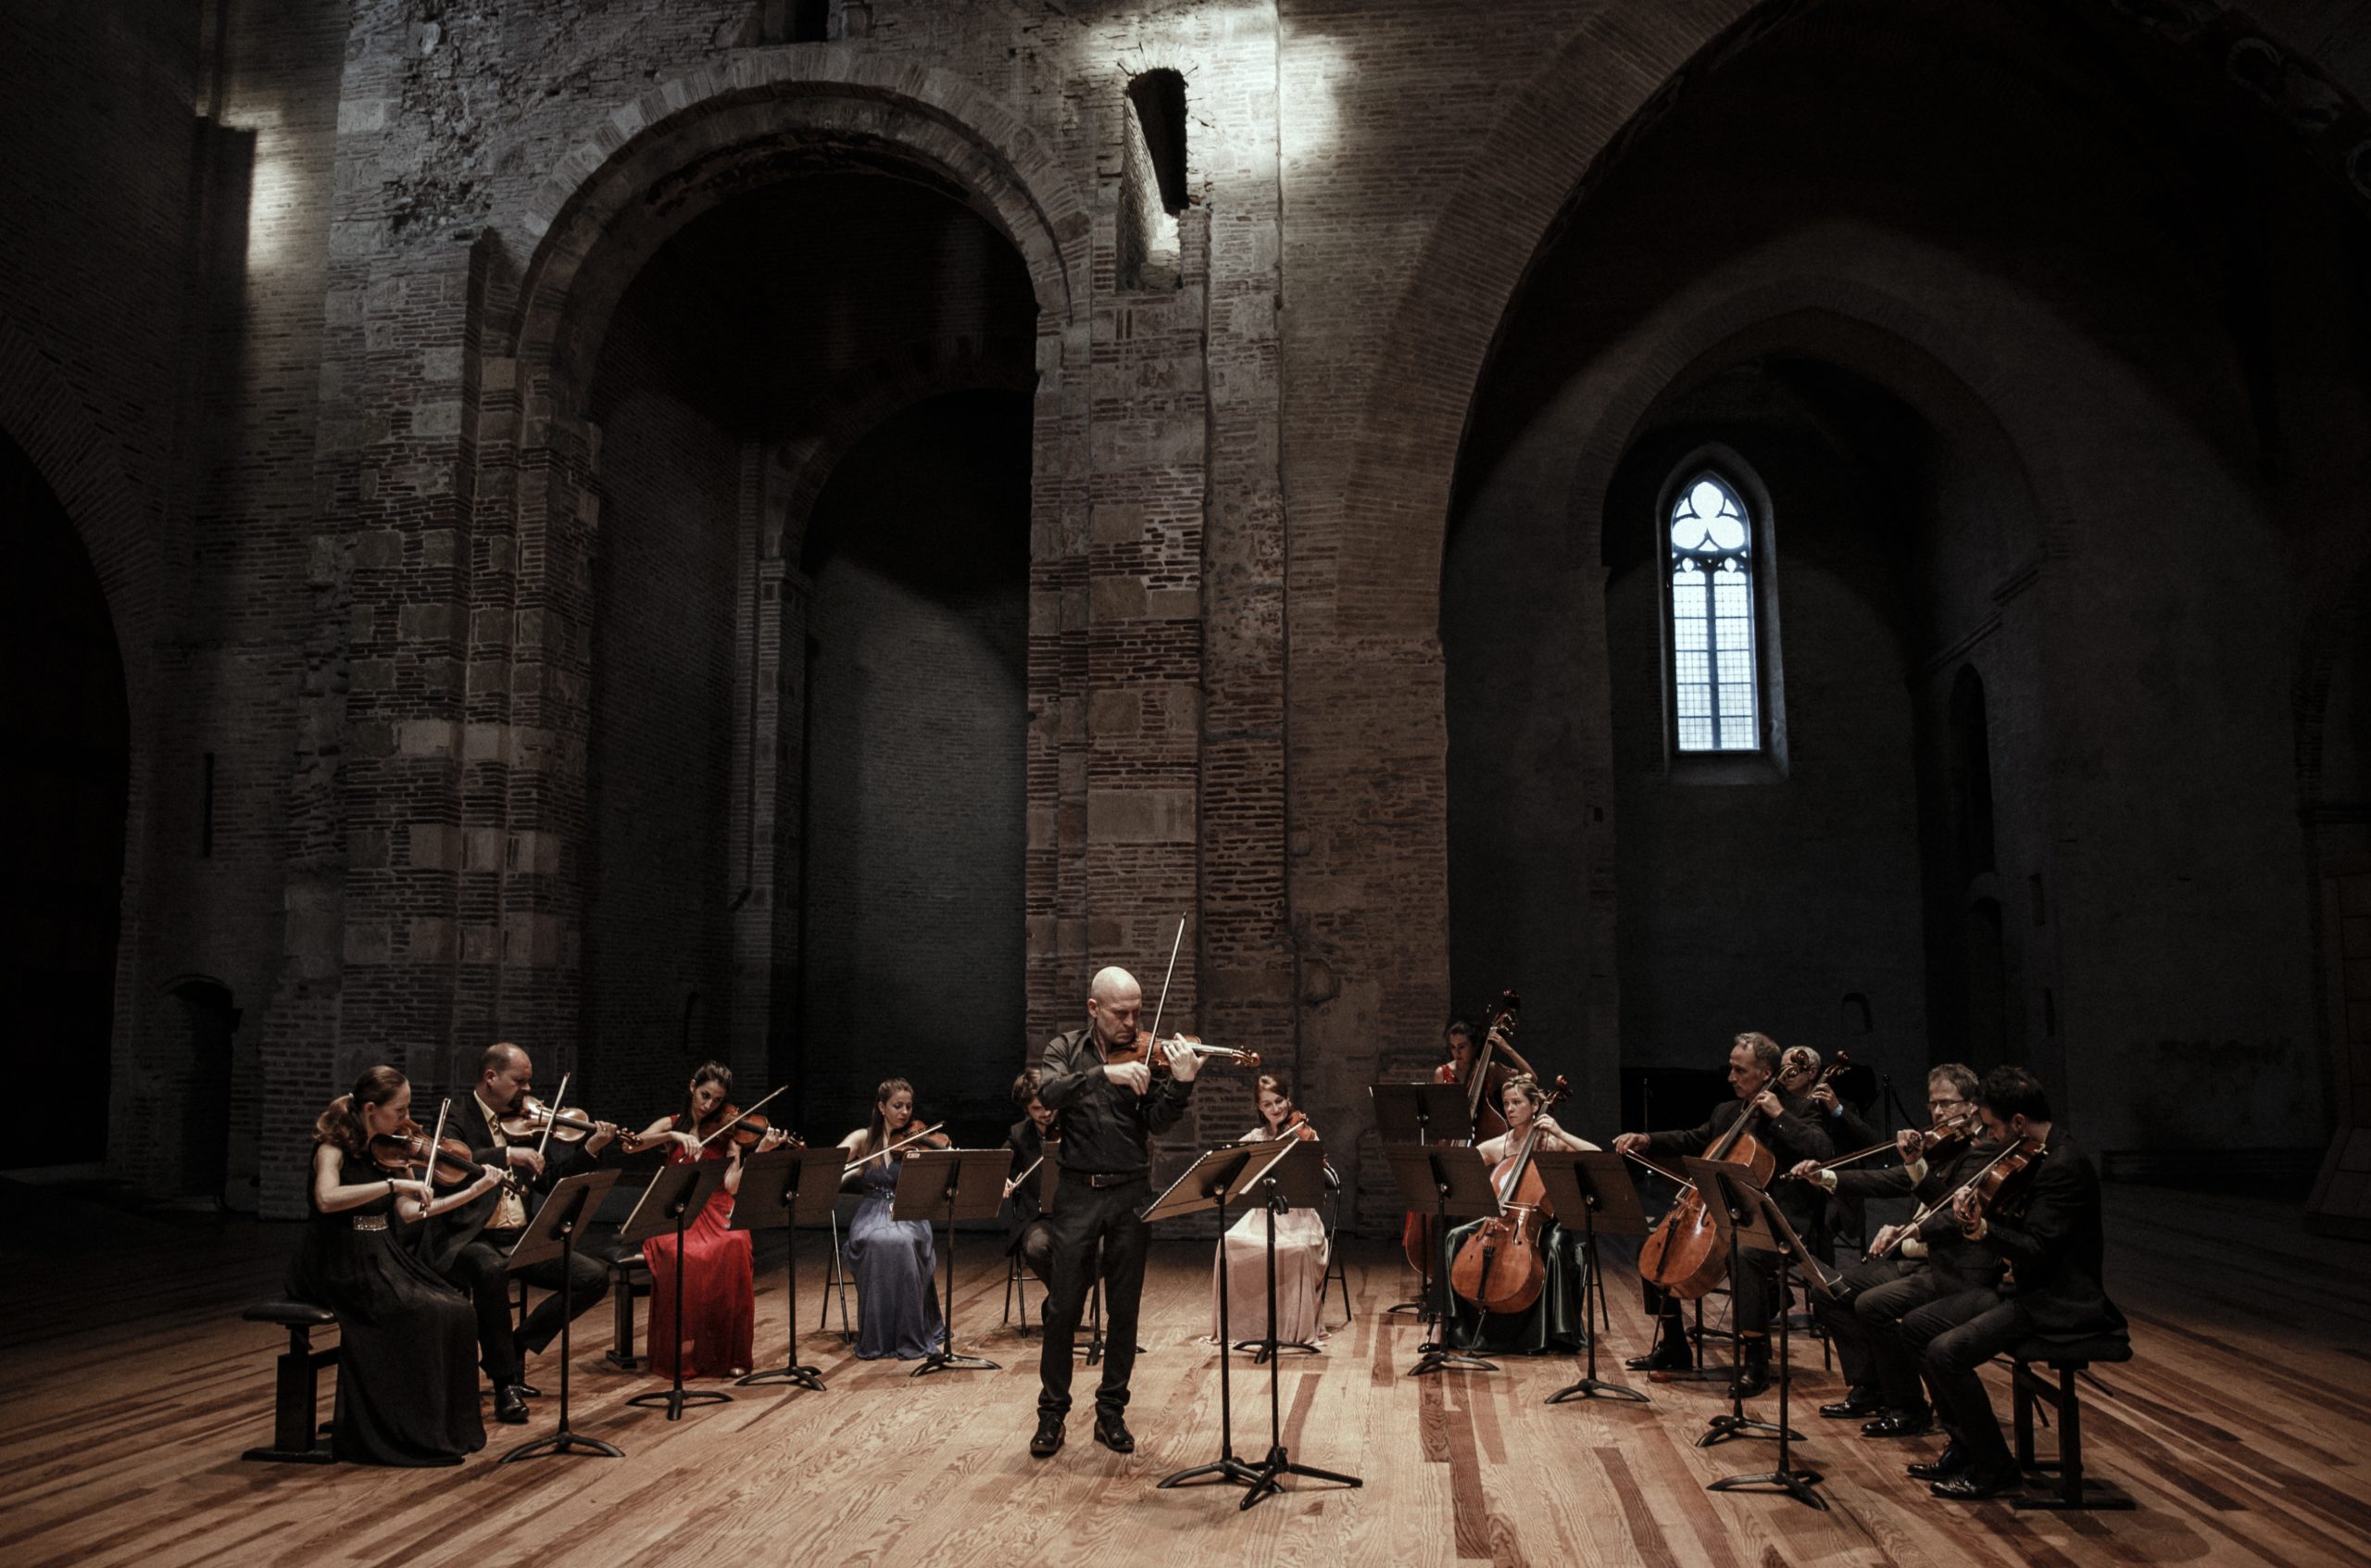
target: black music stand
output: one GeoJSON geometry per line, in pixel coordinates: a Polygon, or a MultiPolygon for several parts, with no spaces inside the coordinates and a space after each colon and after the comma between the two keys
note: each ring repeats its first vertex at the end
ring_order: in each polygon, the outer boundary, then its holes
{"type": "MultiPolygon", "coordinates": [[[[1390,1145],[1382,1148],[1408,1209],[1434,1208],[1438,1223],[1438,1241],[1433,1262],[1441,1266],[1447,1257],[1448,1217],[1476,1218],[1503,1213],[1489,1168],[1472,1146],[1390,1145]]],[[[1496,1364],[1481,1357],[1450,1349],[1442,1340],[1447,1320],[1448,1268],[1440,1266],[1424,1302],[1433,1332],[1421,1347],[1420,1361],[1406,1375],[1423,1375],[1455,1365],[1496,1372],[1496,1364]]]]}
{"type": "MultiPolygon", "coordinates": [[[[1706,1210],[1729,1245],[1733,1278],[1740,1248],[1779,1255],[1805,1257],[1800,1242],[1775,1204],[1754,1181],[1750,1170],[1732,1163],[1688,1158],[1683,1163],[1706,1200],[1706,1210]]],[[[1775,1425],[1744,1417],[1742,1399],[1733,1394],[1733,1411],[1712,1418],[1708,1433],[1698,1440],[1699,1448],[1712,1446],[1731,1436],[1775,1434],[1780,1445],[1774,1472],[1726,1477],[1710,1484],[1708,1489],[1718,1491],[1754,1486],[1773,1487],[1825,1512],[1829,1506],[1814,1488],[1822,1479],[1819,1472],[1792,1466],[1790,1443],[1801,1436],[1789,1427],[1790,1374],[1788,1314],[1779,1311],[1779,1420],[1775,1425]]],[[[1826,1287],[1814,1271],[1806,1270],[1807,1287],[1826,1294],[1826,1287]]]]}
{"type": "Polygon", "coordinates": [[[1173,1473],[1156,1485],[1162,1489],[1214,1479],[1252,1486],[1265,1479],[1260,1470],[1237,1457],[1233,1449],[1226,1261],[1223,1242],[1228,1207],[1233,1198],[1293,1148],[1298,1137],[1256,1144],[1238,1144],[1205,1152],[1138,1216],[1148,1223],[1216,1208],[1222,1242],[1218,1256],[1219,1340],[1222,1419],[1222,1449],[1218,1461],[1173,1473]]]}
{"type": "MultiPolygon", "coordinates": [[[[1474,1129],[1467,1086],[1429,1081],[1419,1083],[1393,1083],[1370,1085],[1370,1094],[1374,1102],[1378,1135],[1385,1145],[1430,1143],[1441,1139],[1472,1143],[1474,1129]]],[[[1439,1247],[1430,1248],[1418,1301],[1393,1304],[1387,1313],[1412,1311],[1423,1317],[1432,1296],[1432,1262],[1438,1261],[1439,1247]]]]}
{"type": "MultiPolygon", "coordinates": [[[[702,1159],[660,1167],[620,1232],[621,1246],[639,1244],[671,1228],[675,1241],[673,1323],[677,1342],[671,1349],[674,1374],[669,1389],[632,1397],[625,1402],[634,1407],[665,1408],[669,1421],[679,1420],[685,1406],[729,1402],[733,1397],[720,1390],[687,1391],[684,1386],[682,1337],[686,1315],[683,1286],[684,1236],[691,1216],[701,1212],[721,1184],[728,1161],[702,1159]]],[[[650,1316],[654,1329],[658,1315],[655,1298],[650,1316]]]]}
{"type": "Polygon", "coordinates": [[[784,1368],[753,1372],[736,1380],[737,1386],[759,1386],[786,1381],[818,1392],[825,1389],[819,1368],[799,1362],[797,1348],[796,1232],[798,1224],[821,1223],[833,1212],[847,1156],[836,1146],[781,1148],[746,1159],[731,1228],[745,1231],[779,1227],[785,1231],[788,1361],[784,1368]]]}
{"type": "MultiPolygon", "coordinates": [[[[1299,1140],[1298,1146],[1288,1151],[1267,1181],[1281,1183],[1289,1199],[1286,1208],[1304,1208],[1314,1212],[1321,1207],[1325,1183],[1326,1159],[1322,1142],[1311,1138],[1299,1140]]],[[[1233,1343],[1233,1349],[1255,1349],[1254,1365],[1262,1364],[1280,1353],[1283,1348],[1293,1348],[1311,1355],[1318,1353],[1318,1346],[1307,1341],[1280,1339],[1275,1333],[1273,1298],[1267,1332],[1261,1337],[1233,1343]]],[[[1319,1317],[1323,1317],[1322,1294],[1319,1317]]],[[[1273,1235],[1269,1250],[1273,1255],[1273,1235]]]]}
{"type": "MultiPolygon", "coordinates": [[[[615,1170],[600,1170],[568,1176],[553,1185],[505,1261],[511,1273],[558,1256],[563,1260],[563,1279],[571,1276],[576,1236],[588,1225],[621,1173],[615,1170]]],[[[499,1464],[546,1453],[583,1452],[622,1458],[622,1449],[609,1443],[576,1433],[570,1426],[571,1327],[573,1312],[563,1316],[560,1345],[560,1376],[558,1428],[552,1435],[519,1445],[502,1456],[499,1464]]]]}
{"type": "Polygon", "coordinates": [[[1251,1185],[1261,1196],[1265,1212],[1265,1251],[1267,1328],[1263,1352],[1269,1363],[1271,1388],[1271,1447],[1263,1460],[1251,1468],[1256,1477],[1238,1507],[1245,1512],[1267,1495],[1281,1493],[1283,1475],[1298,1475],[1355,1487],[1362,1486],[1362,1479],[1291,1461],[1281,1436],[1280,1361],[1276,1334],[1277,1295],[1275,1256],[1275,1216],[1294,1207],[1314,1211],[1322,1200],[1325,1165],[1322,1146],[1311,1140],[1298,1140],[1256,1176],[1251,1185]]]}
{"type": "Polygon", "coordinates": [[[1010,1149],[1000,1147],[989,1149],[916,1149],[902,1156],[891,1214],[892,1220],[930,1222],[943,1213],[947,1228],[946,1275],[941,1342],[910,1375],[915,1377],[949,1370],[998,1370],[998,1364],[985,1358],[955,1353],[952,1348],[956,1223],[960,1220],[993,1219],[1003,1206],[1002,1185],[1010,1167],[1010,1149]]]}
{"type": "Polygon", "coordinates": [[[1644,1236],[1649,1227],[1622,1156],[1609,1151],[1535,1150],[1532,1165],[1540,1174],[1549,1205],[1568,1230],[1577,1214],[1582,1234],[1585,1265],[1583,1327],[1587,1360],[1582,1378],[1547,1398],[1550,1405],[1574,1398],[1605,1398],[1651,1403],[1645,1392],[1600,1380],[1597,1375],[1598,1334],[1589,1323],[1588,1292],[1599,1276],[1599,1235],[1644,1236]]]}

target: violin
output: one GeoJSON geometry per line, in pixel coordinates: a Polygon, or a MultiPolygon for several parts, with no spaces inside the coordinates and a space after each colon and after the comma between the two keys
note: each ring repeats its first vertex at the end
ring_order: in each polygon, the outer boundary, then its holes
{"type": "Polygon", "coordinates": [[[1922,1206],[1883,1248],[1871,1250],[1870,1258],[1887,1257],[1937,1212],[1954,1208],[1963,1194],[1976,1193],[1976,1218],[1996,1211],[2006,1217],[2016,1210],[2024,1197],[2025,1176],[2045,1153],[2045,1145],[2030,1133],[2003,1147],[1949,1194],[1935,1202],[1922,1206]]]}
{"type": "Polygon", "coordinates": [[[1323,1141],[1310,1124],[1305,1114],[1297,1109],[1291,1112],[1281,1130],[1272,1134],[1264,1128],[1260,1129],[1264,1138],[1278,1138],[1294,1135],[1303,1141],[1313,1142],[1323,1141]]]}
{"type": "Polygon", "coordinates": [[[433,1185],[459,1185],[478,1176],[482,1167],[464,1142],[448,1136],[432,1142],[427,1132],[408,1117],[395,1133],[374,1135],[369,1141],[368,1152],[375,1167],[394,1177],[418,1169],[428,1168],[433,1185]]]}
{"type": "Polygon", "coordinates": [[[564,1143],[578,1143],[599,1129],[595,1122],[579,1110],[556,1110],[532,1096],[521,1096],[511,1114],[499,1119],[504,1135],[515,1140],[544,1137],[547,1129],[549,1137],[564,1143]]]}
{"type": "MultiPolygon", "coordinates": [[[[1952,1152],[1972,1142],[1980,1130],[1980,1123],[1973,1104],[1958,1115],[1938,1121],[1932,1126],[1918,1133],[1917,1159],[1925,1159],[1938,1153],[1952,1152]]],[[[1898,1140],[1889,1139],[1823,1162],[1816,1169],[1823,1171],[1832,1170],[1898,1148],[1898,1140]]]]}
{"type": "Polygon", "coordinates": [[[1183,1046],[1205,1062],[1218,1061],[1255,1071],[1262,1062],[1259,1053],[1203,1043],[1196,1035],[1181,1034],[1159,1039],[1148,1032],[1140,1031],[1125,1045],[1110,1047],[1105,1055],[1106,1063],[1147,1062],[1155,1075],[1167,1075],[1171,1071],[1165,1051],[1170,1046],[1183,1046]]]}
{"type": "Polygon", "coordinates": [[[1544,1288],[1547,1269],[1538,1244],[1545,1219],[1552,1216],[1542,1182],[1533,1162],[1543,1115],[1569,1096],[1568,1081],[1561,1074],[1531,1118],[1520,1147],[1499,1163],[1492,1176],[1504,1213],[1486,1219],[1461,1245],[1451,1265],[1449,1280],[1458,1296],[1487,1312],[1519,1312],[1531,1307],[1544,1288]]]}

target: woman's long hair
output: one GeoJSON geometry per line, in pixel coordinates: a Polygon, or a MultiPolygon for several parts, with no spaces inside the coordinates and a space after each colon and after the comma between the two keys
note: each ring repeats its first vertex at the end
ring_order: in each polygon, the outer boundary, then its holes
{"type": "Polygon", "coordinates": [[[405,1075],[389,1065],[373,1066],[360,1074],[350,1092],[331,1101],[316,1121],[314,1143],[332,1145],[356,1160],[368,1157],[370,1136],[361,1120],[360,1110],[386,1105],[408,1085],[405,1075]]]}
{"type": "Polygon", "coordinates": [[[890,1098],[901,1091],[912,1093],[912,1085],[906,1079],[894,1077],[882,1082],[876,1091],[874,1109],[868,1125],[868,1139],[865,1149],[866,1154],[876,1153],[883,1148],[886,1139],[885,1118],[882,1108],[890,1098]]]}

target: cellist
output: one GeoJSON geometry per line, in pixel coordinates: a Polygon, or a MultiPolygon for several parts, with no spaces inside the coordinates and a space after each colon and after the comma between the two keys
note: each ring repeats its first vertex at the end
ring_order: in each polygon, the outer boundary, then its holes
{"type": "MultiPolygon", "coordinates": [[[[1749,1031],[1735,1037],[1725,1075],[1736,1098],[1716,1108],[1705,1123],[1693,1129],[1619,1135],[1615,1150],[1672,1162],[1682,1157],[1701,1155],[1723,1138],[1742,1115],[1758,1117],[1750,1131],[1785,1171],[1803,1160],[1825,1160],[1835,1151],[1811,1103],[1782,1089],[1777,1081],[1783,1057],[1779,1047],[1765,1035],[1749,1031]]],[[[1732,1310],[1741,1340],[1740,1362],[1730,1388],[1734,1398],[1753,1398],[1768,1388],[1768,1323],[1772,1304],[1781,1299],[1775,1256],[1742,1251],[1731,1278],[1732,1310]]],[[[1648,1311],[1659,1319],[1658,1341],[1652,1351],[1627,1363],[1636,1371],[1685,1371],[1693,1368],[1693,1352],[1683,1328],[1678,1299],[1650,1283],[1645,1287],[1648,1311]]],[[[1789,1222],[1801,1233],[1814,1228],[1825,1193],[1803,1182],[1778,1183],[1772,1192],[1789,1222]]]]}
{"type": "MultiPolygon", "coordinates": [[[[1580,1237],[1549,1218],[1544,1220],[1536,1244],[1548,1273],[1537,1298],[1523,1311],[1493,1313],[1449,1291],[1447,1341],[1457,1350],[1492,1354],[1569,1352],[1579,1348],[1587,1329],[1580,1237]]],[[[1599,1147],[1563,1129],[1544,1108],[1546,1095],[1535,1078],[1526,1073],[1508,1079],[1500,1100],[1507,1131],[1478,1145],[1476,1149],[1494,1172],[1500,1172],[1536,1126],[1534,1151],[1554,1149],[1594,1151],[1599,1147]]],[[[1465,1239],[1488,1222],[1475,1221],[1451,1228],[1444,1253],[1454,1258],[1465,1239]]]]}

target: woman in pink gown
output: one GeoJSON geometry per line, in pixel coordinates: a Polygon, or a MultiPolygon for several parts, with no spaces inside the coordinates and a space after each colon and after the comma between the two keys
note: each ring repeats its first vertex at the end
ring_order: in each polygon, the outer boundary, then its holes
{"type": "MultiPolygon", "coordinates": [[[[722,1063],[708,1062],[690,1080],[686,1111],[653,1123],[637,1140],[644,1147],[665,1143],[670,1166],[710,1159],[727,1162],[723,1183],[684,1230],[682,1286],[685,1306],[679,1313],[676,1298],[675,1239],[671,1232],[648,1238],[642,1248],[652,1278],[646,1351],[652,1374],[671,1380],[682,1354],[684,1378],[740,1376],[751,1370],[754,1326],[753,1252],[750,1233],[729,1228],[741,1172],[741,1148],[730,1134],[720,1134],[702,1146],[699,1124],[714,1122],[731,1096],[732,1073],[722,1063]]],[[[783,1135],[778,1129],[767,1136],[778,1142],[783,1135]]]]}

